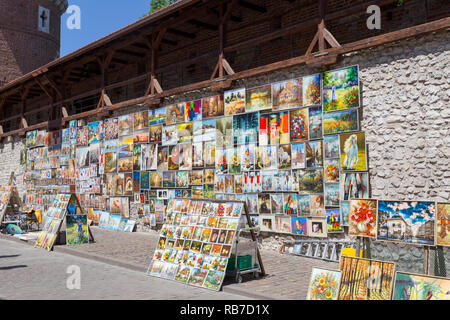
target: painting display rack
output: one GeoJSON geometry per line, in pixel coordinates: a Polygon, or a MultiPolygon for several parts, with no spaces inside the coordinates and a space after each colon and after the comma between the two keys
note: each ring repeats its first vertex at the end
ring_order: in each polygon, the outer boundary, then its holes
{"type": "Polygon", "coordinates": [[[343,248],[355,248],[356,245],[355,242],[349,241],[306,240],[295,240],[293,241],[286,241],[284,242],[280,251],[285,254],[288,254],[306,257],[324,260],[324,261],[339,262],[343,248]],[[292,251],[288,249],[292,247],[292,251]]]}
{"type": "MultiPolygon", "coordinates": [[[[183,198],[170,200],[167,207],[165,223],[162,227],[159,240],[147,273],[152,276],[175,281],[194,286],[212,290],[220,291],[232,253],[235,249],[237,236],[247,223],[252,227],[250,218],[245,201],[237,201],[206,199],[190,199],[183,198]]],[[[261,258],[256,244],[255,249],[258,262],[258,271],[264,276],[265,273],[261,258]]],[[[252,240],[255,244],[257,238],[252,228],[248,229],[252,240]]]]}
{"type": "Polygon", "coordinates": [[[1,186],[0,189],[0,225],[4,221],[6,214],[18,214],[20,210],[21,206],[21,201],[16,185],[10,185],[8,186],[1,186]]]}

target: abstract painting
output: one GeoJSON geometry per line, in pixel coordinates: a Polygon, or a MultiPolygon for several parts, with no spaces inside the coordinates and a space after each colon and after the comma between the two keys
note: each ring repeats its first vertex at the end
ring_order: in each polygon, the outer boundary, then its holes
{"type": "Polygon", "coordinates": [[[445,278],[425,275],[413,274],[402,272],[396,272],[395,283],[392,300],[450,300],[450,278],[445,278]]]}
{"type": "Polygon", "coordinates": [[[339,293],[339,300],[390,300],[392,291],[395,268],[395,264],[390,262],[386,262],[346,256],[341,256],[339,269],[341,270],[341,283],[339,293]]]}

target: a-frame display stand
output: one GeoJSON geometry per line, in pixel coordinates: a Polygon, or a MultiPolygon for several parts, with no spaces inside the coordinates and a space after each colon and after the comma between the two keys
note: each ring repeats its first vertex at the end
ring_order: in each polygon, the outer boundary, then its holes
{"type": "MultiPolygon", "coordinates": [[[[83,216],[79,201],[74,193],[67,194],[58,194],[52,206],[46,211],[44,225],[42,232],[40,233],[34,247],[43,248],[48,251],[52,250],[54,244],[63,242],[61,238],[61,228],[64,227],[67,229],[67,221],[66,223],[67,216],[83,216]]],[[[87,228],[90,240],[94,241],[89,228],[87,228]]],[[[87,223],[87,214],[85,218],[87,223]]]]}
{"type": "MultiPolygon", "coordinates": [[[[162,227],[158,243],[147,273],[149,275],[179,282],[185,284],[217,291],[221,288],[232,252],[236,249],[236,237],[245,226],[244,219],[252,227],[250,216],[245,201],[205,199],[171,199],[166,210],[165,223],[162,227]]],[[[264,269],[261,257],[257,249],[258,269],[261,275],[265,275],[264,269]]],[[[256,242],[257,238],[252,229],[249,229],[252,241],[256,242]]]]}
{"type": "Polygon", "coordinates": [[[18,214],[21,207],[21,200],[15,185],[11,185],[7,186],[0,186],[0,223],[2,223],[7,213],[8,214],[18,214]]]}

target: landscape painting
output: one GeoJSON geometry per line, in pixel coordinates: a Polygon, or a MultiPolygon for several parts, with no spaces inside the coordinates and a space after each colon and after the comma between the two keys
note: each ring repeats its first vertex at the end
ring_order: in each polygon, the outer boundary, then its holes
{"type": "Polygon", "coordinates": [[[250,89],[246,89],[246,106],[245,111],[248,112],[258,111],[272,108],[272,89],[270,84],[268,85],[262,86],[250,89]]]}
{"type": "Polygon", "coordinates": [[[421,201],[394,201],[378,200],[378,225],[377,240],[387,240],[426,245],[434,245],[434,226],[435,222],[436,206],[435,202],[421,201]]]}
{"type": "Polygon", "coordinates": [[[401,272],[396,272],[395,283],[392,300],[450,300],[450,279],[448,278],[439,277],[401,272]]]}
{"type": "Polygon", "coordinates": [[[302,98],[303,100],[302,82],[302,78],[297,79],[293,79],[285,81],[274,83],[272,85],[273,109],[274,111],[298,107],[300,107],[303,105],[302,98]]]}
{"type": "Polygon", "coordinates": [[[243,113],[245,112],[246,103],[245,105],[245,88],[241,88],[243,89],[238,89],[224,92],[225,117],[226,116],[232,115],[236,114],[243,113]]]}
{"type": "Polygon", "coordinates": [[[359,89],[358,66],[352,66],[350,67],[344,68],[332,71],[324,72],[323,77],[323,102],[324,112],[346,109],[359,107],[359,89]]]}
{"type": "Polygon", "coordinates": [[[358,109],[351,109],[330,113],[323,113],[323,134],[327,135],[347,132],[358,131],[358,109]]]}
{"type": "Polygon", "coordinates": [[[337,270],[330,270],[318,268],[313,268],[312,270],[311,277],[307,294],[306,300],[337,300],[338,296],[341,277],[341,271],[337,270]]]}
{"type": "Polygon", "coordinates": [[[341,281],[338,300],[390,300],[393,283],[395,268],[395,264],[390,262],[386,262],[346,256],[341,256],[339,268],[341,271],[341,281]]]}
{"type": "Polygon", "coordinates": [[[89,243],[88,227],[87,222],[87,215],[66,215],[66,225],[67,223],[66,232],[66,240],[68,245],[75,245],[89,243]]]}

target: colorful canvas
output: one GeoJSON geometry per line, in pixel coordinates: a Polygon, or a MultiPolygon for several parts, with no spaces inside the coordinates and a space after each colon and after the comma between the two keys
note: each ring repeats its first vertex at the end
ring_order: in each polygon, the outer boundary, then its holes
{"type": "Polygon", "coordinates": [[[309,126],[308,117],[308,109],[299,109],[290,111],[290,139],[291,143],[302,142],[308,140],[308,124],[309,126]]]}
{"type": "Polygon", "coordinates": [[[163,108],[153,109],[148,111],[149,115],[148,114],[149,120],[149,126],[161,124],[164,124],[166,121],[166,107],[161,107],[163,108]]]}
{"type": "Polygon", "coordinates": [[[308,235],[307,228],[307,218],[299,217],[292,217],[291,220],[291,225],[292,223],[291,229],[293,234],[306,236],[308,235]]]}
{"type": "Polygon", "coordinates": [[[320,107],[312,107],[310,108],[309,109],[309,139],[318,139],[322,138],[322,108],[320,107]]]}
{"type": "Polygon", "coordinates": [[[134,114],[133,130],[136,131],[137,131],[148,128],[149,126],[149,115],[148,111],[141,111],[143,112],[138,112],[134,114]]]}
{"type": "Polygon", "coordinates": [[[344,231],[342,227],[340,209],[338,208],[327,208],[325,211],[326,215],[327,225],[327,232],[329,233],[342,232],[344,231]]]}
{"type": "Polygon", "coordinates": [[[327,135],[348,132],[357,131],[359,127],[358,122],[358,109],[349,109],[351,110],[346,110],[330,113],[323,113],[323,134],[327,135]]]}
{"type": "Polygon", "coordinates": [[[233,116],[233,131],[234,143],[237,144],[256,143],[258,139],[259,117],[259,112],[255,112],[253,113],[248,113],[240,115],[233,116]]]}
{"type": "Polygon", "coordinates": [[[358,132],[360,133],[344,134],[340,134],[340,151],[341,169],[348,171],[367,171],[367,157],[366,153],[365,132],[358,132]]]}
{"type": "Polygon", "coordinates": [[[118,135],[121,136],[125,136],[133,134],[133,125],[134,115],[132,114],[128,114],[130,115],[125,115],[121,116],[118,118],[119,124],[119,130],[118,135]]]}
{"type": "Polygon", "coordinates": [[[341,278],[341,271],[316,268],[312,269],[311,277],[307,294],[306,300],[326,300],[324,301],[337,300],[338,298],[339,289],[341,278]]]}
{"type": "Polygon", "coordinates": [[[314,75],[303,77],[303,106],[306,106],[317,105],[321,103],[321,91],[320,74],[315,74],[317,75],[314,75]]]}
{"type": "Polygon", "coordinates": [[[216,95],[218,96],[214,96],[202,99],[202,119],[206,119],[221,116],[225,115],[224,114],[224,101],[222,96],[220,95],[216,95]]]}
{"type": "Polygon", "coordinates": [[[300,193],[302,194],[309,193],[307,194],[314,193],[324,193],[323,178],[323,169],[313,169],[311,170],[299,170],[299,179],[300,193]]]}
{"type": "Polygon", "coordinates": [[[332,160],[325,160],[324,163],[324,175],[325,183],[339,183],[340,179],[340,167],[339,162],[336,158],[332,160]]]}
{"type": "Polygon", "coordinates": [[[149,127],[149,142],[152,143],[160,143],[162,140],[162,125],[154,125],[149,127]]]}
{"type": "Polygon", "coordinates": [[[267,85],[259,87],[250,89],[246,89],[246,106],[245,111],[250,112],[264,110],[272,108],[272,90],[271,85],[267,85]]]}
{"type": "Polygon", "coordinates": [[[191,101],[186,103],[185,106],[185,122],[190,122],[198,120],[202,120],[202,100],[197,100],[195,101],[191,101]]]}
{"type": "Polygon", "coordinates": [[[400,272],[396,272],[395,283],[392,300],[450,300],[450,279],[446,278],[400,272]]]}
{"type": "Polygon", "coordinates": [[[306,167],[308,168],[312,168],[323,167],[323,145],[322,140],[319,140],[315,141],[311,141],[305,142],[306,163],[306,167]]]}
{"type": "Polygon", "coordinates": [[[359,107],[359,87],[358,66],[354,66],[332,71],[324,72],[323,77],[323,104],[325,112],[359,107]]]}
{"type": "Polygon", "coordinates": [[[378,200],[378,221],[377,240],[388,240],[427,245],[434,245],[434,227],[435,222],[436,206],[435,202],[419,201],[394,201],[378,200]]]}
{"type": "Polygon", "coordinates": [[[395,268],[395,264],[390,262],[386,262],[367,259],[344,256],[341,256],[339,269],[341,270],[341,282],[338,299],[341,300],[390,300],[392,291],[395,268]]]}
{"type": "Polygon", "coordinates": [[[341,200],[350,200],[351,198],[358,199],[363,199],[369,197],[369,181],[367,172],[340,172],[340,194],[341,200]]]}
{"type": "Polygon", "coordinates": [[[68,245],[75,245],[89,243],[89,239],[87,219],[87,215],[66,215],[66,227],[67,225],[66,234],[66,240],[68,245]]]}
{"type": "Polygon", "coordinates": [[[350,202],[350,210],[348,220],[349,231],[349,235],[376,238],[377,232],[377,200],[363,199],[351,199],[350,202]]]}
{"type": "Polygon", "coordinates": [[[235,89],[237,90],[233,90],[224,92],[225,115],[226,116],[242,113],[244,113],[246,104],[245,103],[245,89],[235,89]]]}
{"type": "Polygon", "coordinates": [[[437,245],[446,246],[450,246],[450,203],[437,203],[437,207],[436,228],[436,234],[435,236],[437,245]]]}
{"type": "Polygon", "coordinates": [[[300,79],[295,79],[279,82],[272,84],[273,110],[280,110],[298,107],[300,107],[303,105],[303,101],[302,78],[298,78],[300,79]]]}
{"type": "Polygon", "coordinates": [[[289,116],[289,112],[280,112],[282,113],[269,114],[269,127],[270,145],[286,144],[290,143],[290,134],[289,129],[290,125],[289,116]]]}
{"type": "Polygon", "coordinates": [[[185,120],[185,103],[177,103],[179,104],[170,105],[166,107],[166,125],[170,125],[182,122],[186,121],[185,120]]]}
{"type": "Polygon", "coordinates": [[[105,128],[105,140],[111,140],[118,139],[119,130],[118,119],[119,118],[108,118],[110,119],[106,119],[104,124],[105,128]]]}
{"type": "Polygon", "coordinates": [[[325,136],[323,137],[324,151],[324,156],[326,159],[339,158],[340,156],[340,145],[339,136],[337,135],[333,135],[331,136],[325,136]]]}

